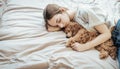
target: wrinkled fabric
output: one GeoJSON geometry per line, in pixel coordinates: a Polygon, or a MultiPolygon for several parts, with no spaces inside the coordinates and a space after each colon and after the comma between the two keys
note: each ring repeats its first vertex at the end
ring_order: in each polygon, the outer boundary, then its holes
{"type": "MultiPolygon", "coordinates": [[[[45,24],[43,18],[43,10],[48,3],[53,3],[66,7],[70,9],[73,9],[80,4],[89,5],[94,5],[98,4],[102,6],[103,8],[104,9],[110,11],[111,15],[110,16],[114,15],[119,13],[117,8],[119,8],[116,6],[119,6],[119,2],[111,0],[107,1],[109,0],[5,0],[6,7],[4,9],[2,13],[2,16],[0,26],[0,69],[118,69],[118,60],[114,60],[109,57],[105,59],[101,60],[99,57],[99,52],[96,50],[94,48],[87,51],[82,52],[78,52],[74,51],[70,48],[67,48],[65,44],[66,43],[68,39],[66,38],[65,33],[61,31],[55,32],[50,32],[46,31],[45,26],[45,24]],[[108,4],[105,3],[107,2],[108,4]]],[[[113,17],[116,18],[118,17],[113,17]]]]}

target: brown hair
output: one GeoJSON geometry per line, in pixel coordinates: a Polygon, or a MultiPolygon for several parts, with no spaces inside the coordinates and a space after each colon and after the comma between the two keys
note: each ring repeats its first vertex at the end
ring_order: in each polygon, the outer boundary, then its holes
{"type": "Polygon", "coordinates": [[[48,4],[44,10],[43,13],[44,18],[45,22],[46,29],[48,29],[48,26],[46,25],[49,25],[47,20],[49,20],[55,15],[59,13],[63,13],[58,9],[62,6],[59,6],[55,4],[48,4]]]}

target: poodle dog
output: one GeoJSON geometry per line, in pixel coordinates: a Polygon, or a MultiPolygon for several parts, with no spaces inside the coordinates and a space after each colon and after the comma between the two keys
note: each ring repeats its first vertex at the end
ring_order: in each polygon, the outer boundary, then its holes
{"type": "MultiPolygon", "coordinates": [[[[66,33],[66,37],[69,38],[68,43],[67,41],[66,46],[70,47],[73,43],[78,42],[82,44],[92,40],[98,36],[100,34],[97,32],[90,32],[88,31],[79,24],[75,22],[70,22],[69,25],[68,25],[62,30],[66,33]]],[[[112,39],[110,39],[105,42],[95,47],[95,49],[97,49],[100,53],[100,55],[99,55],[101,59],[108,58],[106,57],[111,56],[113,60],[114,59],[116,58],[116,53],[117,49],[113,44],[113,43],[112,39]]]]}

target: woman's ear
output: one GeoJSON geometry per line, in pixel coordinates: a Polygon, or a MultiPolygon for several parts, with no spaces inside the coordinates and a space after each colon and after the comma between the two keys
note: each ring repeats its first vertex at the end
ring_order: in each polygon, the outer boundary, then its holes
{"type": "Polygon", "coordinates": [[[66,11],[67,9],[63,7],[61,7],[58,9],[62,12],[66,11]]]}

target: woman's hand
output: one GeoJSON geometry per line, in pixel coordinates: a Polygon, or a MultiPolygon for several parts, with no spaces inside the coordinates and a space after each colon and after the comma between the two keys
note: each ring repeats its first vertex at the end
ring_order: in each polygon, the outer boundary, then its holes
{"type": "Polygon", "coordinates": [[[89,49],[89,46],[86,44],[81,44],[77,42],[75,42],[75,43],[71,45],[72,49],[78,51],[84,51],[89,49]]]}

